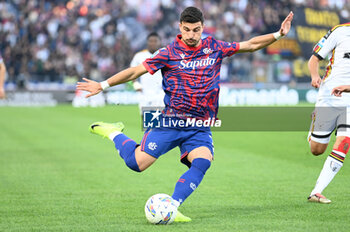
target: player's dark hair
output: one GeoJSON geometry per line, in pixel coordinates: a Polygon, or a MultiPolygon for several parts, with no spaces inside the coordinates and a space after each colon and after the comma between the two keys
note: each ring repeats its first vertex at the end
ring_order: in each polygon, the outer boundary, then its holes
{"type": "Polygon", "coordinates": [[[149,38],[155,36],[153,37],[157,37],[160,38],[159,34],[156,32],[152,32],[148,34],[147,39],[148,41],[149,38]]]}
{"type": "Polygon", "coordinates": [[[180,23],[184,22],[193,23],[201,22],[203,25],[204,19],[203,14],[200,9],[199,9],[195,7],[187,7],[181,14],[180,19],[180,23]]]}

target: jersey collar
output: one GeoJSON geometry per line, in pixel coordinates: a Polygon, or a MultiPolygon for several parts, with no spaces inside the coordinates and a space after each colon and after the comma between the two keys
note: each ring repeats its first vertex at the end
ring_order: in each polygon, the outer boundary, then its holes
{"type": "Polygon", "coordinates": [[[178,36],[177,34],[176,40],[179,45],[181,48],[185,48],[187,50],[194,50],[192,51],[199,50],[202,46],[202,40],[201,38],[199,46],[195,47],[192,47],[188,46],[181,40],[182,36],[180,33],[178,36]]]}

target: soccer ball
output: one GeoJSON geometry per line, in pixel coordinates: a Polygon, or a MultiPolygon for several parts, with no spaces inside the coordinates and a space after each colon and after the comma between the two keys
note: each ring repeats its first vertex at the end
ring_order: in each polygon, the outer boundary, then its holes
{"type": "Polygon", "coordinates": [[[152,196],[151,196],[146,203],[145,208],[145,214],[148,221],[154,224],[169,224],[173,222],[177,214],[177,207],[173,199],[169,195],[165,194],[156,194],[152,196]]]}

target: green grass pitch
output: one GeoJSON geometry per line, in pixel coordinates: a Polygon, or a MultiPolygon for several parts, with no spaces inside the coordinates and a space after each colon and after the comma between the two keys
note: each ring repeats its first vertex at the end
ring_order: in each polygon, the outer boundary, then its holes
{"type": "Polygon", "coordinates": [[[166,193],[171,195],[176,181],[187,168],[179,162],[179,150],[175,149],[162,157],[149,169],[142,173],[134,173],[127,168],[115,150],[112,142],[89,133],[88,126],[95,121],[123,121],[126,126],[125,134],[139,142],[142,137],[141,122],[137,106],[110,106],[102,108],[73,108],[67,104],[52,108],[40,107],[36,108],[6,107],[0,108],[0,231],[202,231],[349,231],[350,197],[350,168],[346,164],[323,193],[334,202],[329,205],[309,203],[305,200],[312,189],[330,149],[323,156],[315,157],[310,154],[306,140],[307,132],[213,132],[215,147],[215,160],[198,189],[193,193],[181,207],[181,211],[193,219],[190,223],[176,223],[166,226],[156,226],[148,223],[144,215],[144,205],[148,197],[156,193],[166,193]]]}

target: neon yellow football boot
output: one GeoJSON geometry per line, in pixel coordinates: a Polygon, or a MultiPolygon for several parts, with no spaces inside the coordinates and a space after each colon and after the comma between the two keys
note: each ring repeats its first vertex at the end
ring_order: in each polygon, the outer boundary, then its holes
{"type": "Polygon", "coordinates": [[[118,132],[122,132],[124,128],[124,124],[121,122],[113,123],[95,122],[91,124],[89,129],[91,133],[99,135],[103,137],[104,138],[108,137],[111,133],[118,131],[118,132]]]}
{"type": "Polygon", "coordinates": [[[174,222],[188,222],[192,221],[192,219],[184,215],[179,211],[177,211],[177,214],[174,220],[174,222]]]}

